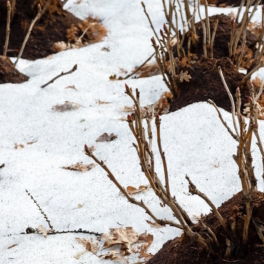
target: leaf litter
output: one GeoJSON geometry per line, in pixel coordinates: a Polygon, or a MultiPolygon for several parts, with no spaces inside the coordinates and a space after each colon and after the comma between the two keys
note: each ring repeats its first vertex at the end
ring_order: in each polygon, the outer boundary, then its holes
{"type": "Polygon", "coordinates": [[[92,163],[88,165],[84,165],[82,162],[78,163],[78,162],[75,164],[70,166],[64,167],[62,167],[63,169],[77,171],[85,172],[89,171],[95,167],[96,165],[93,163],[92,163]]]}
{"type": "Polygon", "coordinates": [[[112,141],[118,137],[112,133],[109,135],[106,133],[102,134],[96,141],[97,142],[107,142],[112,141]]]}
{"type": "Polygon", "coordinates": [[[57,104],[57,105],[52,107],[52,110],[60,112],[63,112],[72,110],[76,110],[80,108],[81,106],[80,104],[72,102],[67,101],[66,100],[64,104],[57,104]]]}

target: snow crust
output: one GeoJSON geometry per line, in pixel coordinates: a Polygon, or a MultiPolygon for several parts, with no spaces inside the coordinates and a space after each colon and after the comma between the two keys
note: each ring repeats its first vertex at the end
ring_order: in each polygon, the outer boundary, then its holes
{"type": "MultiPolygon", "coordinates": [[[[108,31],[108,36],[102,42],[77,50],[68,50],[37,61],[19,60],[18,69],[30,77],[29,81],[22,84],[1,84],[0,109],[0,164],[5,163],[5,167],[0,170],[0,251],[0,263],[99,263],[99,259],[90,253],[85,254],[78,261],[73,256],[85,249],[75,239],[75,237],[92,237],[84,234],[69,234],[50,236],[46,239],[40,235],[20,235],[27,227],[48,226],[38,209],[26,193],[25,188],[33,195],[49,218],[56,231],[81,229],[102,233],[121,226],[131,226],[140,233],[146,231],[154,235],[154,241],[149,250],[154,255],[166,241],[180,235],[181,231],[171,227],[156,229],[150,227],[145,220],[152,220],[143,210],[127,202],[126,198],[122,196],[103,170],[98,166],[85,173],[64,170],[60,167],[82,162],[86,164],[93,162],[83,152],[84,144],[96,146],[95,155],[102,159],[124,187],[131,185],[137,187],[147,182],[139,168],[137,155],[131,144],[134,140],[126,123],[119,120],[124,114],[120,109],[125,106],[131,106],[132,102],[124,93],[124,81],[109,82],[109,76],[113,74],[122,75],[120,68],[130,71],[144,61],[153,53],[150,41],[153,34],[139,0],[95,0],[84,0],[78,5],[75,0],[69,0],[64,8],[83,19],[90,14],[101,18],[108,31]],[[80,109],[62,113],[53,111],[51,106],[70,101],[83,105],[80,109]],[[77,62],[78,70],[59,79],[44,89],[39,87],[61,72],[70,70],[77,62]],[[105,132],[117,134],[118,138],[114,141],[107,143],[95,143],[96,139],[105,132]],[[15,143],[23,144],[24,148],[14,149],[15,143]],[[97,100],[111,102],[105,105],[98,105],[97,100]],[[73,84],[78,91],[64,88],[73,84]],[[109,48],[110,52],[101,51],[103,47],[109,48]],[[9,249],[14,243],[18,246],[9,249]],[[28,145],[32,140],[37,143],[28,145]],[[84,206],[78,208],[79,203],[84,206]]],[[[209,213],[209,208],[200,198],[189,195],[185,174],[189,176],[201,191],[206,193],[217,207],[241,189],[237,167],[231,156],[236,153],[236,144],[221,123],[214,108],[206,103],[196,103],[171,114],[162,116],[161,130],[163,148],[166,154],[170,178],[171,191],[194,220],[197,215],[209,213]]],[[[140,89],[142,105],[154,103],[167,89],[160,75],[151,78],[127,80],[128,86],[140,89]]],[[[136,199],[142,199],[153,211],[157,217],[170,219],[174,218],[168,208],[161,208],[152,190],[145,193],[136,195],[136,199]]],[[[159,30],[165,21],[161,0],[146,0],[145,4],[155,28],[159,30]]],[[[257,146],[253,143],[253,155],[256,174],[259,180],[259,189],[263,191],[261,159],[257,146]]],[[[156,145],[154,144],[155,165],[158,175],[163,175],[163,169],[156,145]]],[[[210,15],[231,12],[229,8],[210,8],[210,15]]],[[[221,110],[224,118],[232,128],[231,114],[221,110]]],[[[260,6],[252,21],[262,19],[260,6]]],[[[260,134],[264,139],[264,124],[260,120],[259,129],[260,134]]],[[[133,255],[129,257],[130,264],[137,261],[137,256],[133,255]]],[[[264,78],[264,70],[256,73],[260,78],[264,78]]],[[[101,263],[113,263],[104,259],[101,263]]]]}

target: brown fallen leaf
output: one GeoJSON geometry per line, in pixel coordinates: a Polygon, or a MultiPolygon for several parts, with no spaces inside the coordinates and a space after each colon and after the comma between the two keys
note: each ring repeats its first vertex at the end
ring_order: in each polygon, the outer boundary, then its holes
{"type": "Polygon", "coordinates": [[[8,249],[10,249],[18,245],[16,244],[13,245],[8,247],[8,249]]]}
{"type": "Polygon", "coordinates": [[[106,133],[105,133],[99,137],[96,141],[97,142],[102,142],[111,141],[117,138],[117,136],[112,133],[111,132],[110,136],[106,133]]]}
{"type": "Polygon", "coordinates": [[[38,234],[42,234],[45,238],[47,238],[47,234],[50,233],[54,233],[54,230],[53,229],[47,230],[41,225],[40,226],[36,228],[36,230],[38,234]]]}
{"type": "Polygon", "coordinates": [[[152,254],[147,252],[148,247],[149,248],[153,241],[153,235],[149,234],[148,235],[146,231],[145,233],[143,233],[139,236],[138,243],[145,243],[143,244],[133,248],[133,252],[136,253],[140,253],[139,258],[145,258],[146,261],[153,257],[153,255],[152,254]]]}
{"type": "Polygon", "coordinates": [[[126,106],[123,108],[121,108],[121,111],[124,112],[134,112],[135,110],[135,106],[126,106]]]}
{"type": "Polygon", "coordinates": [[[105,104],[110,104],[110,102],[106,102],[99,100],[97,100],[96,103],[100,105],[105,104]]]}
{"type": "Polygon", "coordinates": [[[62,167],[63,169],[77,171],[86,172],[90,170],[96,166],[94,163],[88,164],[90,165],[85,165],[81,162],[67,167],[62,167]]]}
{"type": "Polygon", "coordinates": [[[113,250],[111,251],[107,254],[100,255],[99,258],[102,259],[109,259],[115,261],[120,261],[128,263],[127,259],[120,255],[117,250],[113,250]]]}
{"type": "Polygon", "coordinates": [[[117,79],[116,73],[115,75],[112,75],[108,78],[112,81],[119,80],[123,80],[123,77],[119,76],[121,77],[117,77],[119,78],[117,79]]]}
{"type": "Polygon", "coordinates": [[[103,51],[110,52],[110,51],[109,47],[103,47],[101,50],[103,51]]]}
{"type": "Polygon", "coordinates": [[[24,145],[23,144],[19,144],[19,146],[16,142],[15,145],[15,147],[13,148],[18,149],[18,147],[23,148],[24,148],[24,145]]]}
{"type": "Polygon", "coordinates": [[[145,221],[152,227],[155,228],[162,228],[165,226],[160,225],[156,222],[152,222],[148,220],[145,221]]]}
{"type": "Polygon", "coordinates": [[[1,166],[0,164],[0,169],[6,166],[5,165],[4,162],[1,166]]]}
{"type": "Polygon", "coordinates": [[[142,192],[144,192],[148,190],[148,186],[142,186],[144,185],[140,186],[139,187],[138,189],[132,186],[128,186],[127,189],[126,188],[128,194],[131,195],[136,194],[142,192]]]}
{"type": "Polygon", "coordinates": [[[84,245],[87,251],[91,252],[96,255],[96,253],[97,253],[99,249],[99,245],[97,241],[97,243],[93,243],[93,239],[91,238],[88,240],[87,240],[84,238],[75,238],[80,244],[84,245]]]}
{"type": "Polygon", "coordinates": [[[139,237],[137,232],[131,227],[126,227],[126,229],[122,229],[124,228],[122,227],[114,229],[110,229],[110,233],[108,234],[102,234],[101,236],[101,240],[106,240],[106,241],[103,246],[104,249],[107,248],[111,247],[115,245],[120,244],[121,246],[120,251],[122,255],[130,255],[131,253],[131,246],[132,244],[137,242],[139,237]]]}
{"type": "Polygon", "coordinates": [[[182,69],[179,75],[180,82],[183,82],[183,80],[187,82],[189,82],[192,77],[190,76],[192,75],[188,75],[188,71],[183,72],[183,71],[182,69]]]}
{"type": "Polygon", "coordinates": [[[64,89],[73,89],[77,91],[76,87],[74,86],[76,85],[71,85],[73,86],[68,86],[64,89]]]}
{"type": "Polygon", "coordinates": [[[27,145],[31,145],[37,142],[38,141],[31,141],[33,142],[28,142],[27,145]]]}
{"type": "Polygon", "coordinates": [[[79,109],[81,105],[77,103],[66,101],[64,102],[66,103],[59,105],[61,104],[57,104],[57,105],[52,107],[52,110],[61,112],[77,109],[79,109]]]}

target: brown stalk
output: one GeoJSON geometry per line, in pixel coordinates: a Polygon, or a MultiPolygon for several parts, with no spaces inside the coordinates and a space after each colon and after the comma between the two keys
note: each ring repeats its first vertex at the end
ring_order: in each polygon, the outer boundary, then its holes
{"type": "Polygon", "coordinates": [[[85,148],[85,153],[90,157],[107,172],[107,175],[110,180],[117,186],[120,191],[120,192],[124,194],[128,200],[128,201],[145,209],[146,213],[150,215],[154,221],[161,225],[168,225],[173,226],[180,229],[183,229],[183,227],[175,222],[168,220],[164,219],[160,219],[156,218],[154,214],[151,211],[145,204],[142,200],[140,201],[138,201],[129,195],[125,189],[120,184],[116,179],[112,173],[104,163],[103,161],[99,161],[88,148],[85,148]]]}
{"type": "Polygon", "coordinates": [[[65,72],[63,72],[57,76],[47,83],[41,86],[41,88],[44,88],[55,81],[57,79],[65,75],[73,73],[76,69],[77,71],[77,64],[75,64],[73,68],[71,68],[73,69],[69,71],[64,73],[65,72]]]}
{"type": "Polygon", "coordinates": [[[161,120],[157,114],[156,116],[156,122],[155,122],[157,130],[157,141],[160,155],[162,159],[164,169],[165,181],[165,185],[168,198],[169,197],[171,197],[169,183],[168,172],[167,165],[166,161],[165,154],[162,149],[161,141],[160,130],[160,126],[161,120]]]}
{"type": "Polygon", "coordinates": [[[242,79],[242,83],[244,83],[248,80],[249,80],[252,74],[257,71],[262,67],[264,66],[264,62],[262,60],[259,65],[258,65],[254,68],[242,79]]]}
{"type": "Polygon", "coordinates": [[[11,13],[12,21],[15,13],[16,1],[17,0],[11,0],[11,4],[12,10],[11,8],[11,13]]]}
{"type": "Polygon", "coordinates": [[[214,43],[216,32],[218,25],[219,20],[217,19],[215,24],[214,27],[214,28],[211,41],[210,48],[210,57],[213,58],[213,49],[214,43]]]}
{"type": "MultiPolygon", "coordinates": [[[[260,53],[260,48],[261,50],[261,54],[264,54],[263,53],[263,48],[262,41],[264,34],[264,9],[262,6],[262,30],[260,36],[259,35],[258,48],[256,52],[255,53],[254,60],[256,63],[256,59],[257,61],[260,53]]],[[[258,65],[261,59],[262,55],[260,57],[260,59],[258,63],[255,64],[258,65]]]]}
{"type": "Polygon", "coordinates": [[[10,28],[10,24],[11,10],[11,6],[10,1],[7,1],[7,18],[6,33],[6,38],[4,48],[3,56],[6,56],[9,42],[10,28]]]}
{"type": "Polygon", "coordinates": [[[196,30],[195,26],[194,21],[192,18],[192,16],[190,12],[189,5],[189,4],[188,0],[184,0],[185,8],[186,15],[187,21],[189,21],[188,23],[186,24],[189,24],[189,22],[191,23],[191,28],[194,34],[196,34],[196,30]]]}
{"type": "Polygon", "coordinates": [[[246,42],[246,34],[247,28],[245,27],[243,31],[242,45],[241,50],[240,56],[239,56],[236,64],[236,68],[239,70],[241,62],[242,59],[244,55],[244,51],[246,42]]]}
{"type": "Polygon", "coordinates": [[[204,57],[207,58],[207,52],[206,37],[206,29],[204,21],[202,19],[200,11],[200,1],[198,0],[198,12],[200,20],[202,25],[203,33],[203,47],[204,57]]]}
{"type": "Polygon", "coordinates": [[[21,48],[16,61],[14,64],[14,66],[16,66],[23,53],[25,47],[32,30],[34,26],[37,21],[41,16],[41,7],[39,3],[38,6],[38,11],[37,15],[33,21],[32,22],[30,26],[26,36],[24,40],[21,48]]]}
{"type": "Polygon", "coordinates": [[[232,113],[233,123],[236,133],[236,134],[239,139],[239,134],[236,123],[235,116],[235,106],[233,98],[231,93],[230,92],[230,91],[225,81],[225,79],[222,72],[221,68],[219,65],[218,69],[220,76],[225,88],[230,100],[232,108],[231,111],[232,113]]]}
{"type": "Polygon", "coordinates": [[[214,102],[210,99],[208,99],[208,102],[214,106],[222,123],[226,128],[231,136],[237,141],[238,141],[238,136],[234,134],[225,121],[224,121],[222,116],[218,108],[214,102]]]}
{"type": "Polygon", "coordinates": [[[206,226],[202,220],[201,218],[199,221],[199,222],[204,229],[211,235],[214,241],[217,245],[218,247],[219,245],[219,243],[216,236],[212,230],[207,226],[206,226]]]}
{"type": "Polygon", "coordinates": [[[204,193],[200,192],[192,182],[188,176],[186,174],[186,178],[189,183],[189,192],[193,195],[197,195],[203,199],[211,208],[214,214],[229,236],[231,239],[233,236],[230,232],[227,227],[226,222],[215,206],[211,201],[204,193]]]}
{"type": "Polygon", "coordinates": [[[245,0],[242,0],[240,4],[240,6],[238,10],[238,12],[236,18],[236,23],[238,23],[241,10],[245,3],[245,0]]]}
{"type": "Polygon", "coordinates": [[[207,39],[207,43],[210,48],[211,34],[210,29],[210,25],[208,11],[208,4],[207,0],[205,0],[205,4],[204,2],[205,7],[206,21],[206,25],[207,39]]]}
{"type": "Polygon", "coordinates": [[[145,61],[134,71],[130,74],[128,74],[128,75],[124,77],[124,80],[128,79],[130,77],[136,73],[149,61],[150,61],[155,54],[155,52],[145,61]]]}

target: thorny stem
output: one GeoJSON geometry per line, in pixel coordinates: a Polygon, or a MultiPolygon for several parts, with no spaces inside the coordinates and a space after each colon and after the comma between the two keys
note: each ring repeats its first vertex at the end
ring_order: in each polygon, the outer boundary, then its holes
{"type": "Polygon", "coordinates": [[[9,42],[10,30],[10,24],[11,10],[11,6],[10,1],[7,1],[7,18],[6,33],[6,37],[4,49],[3,56],[6,56],[9,42]]]}

